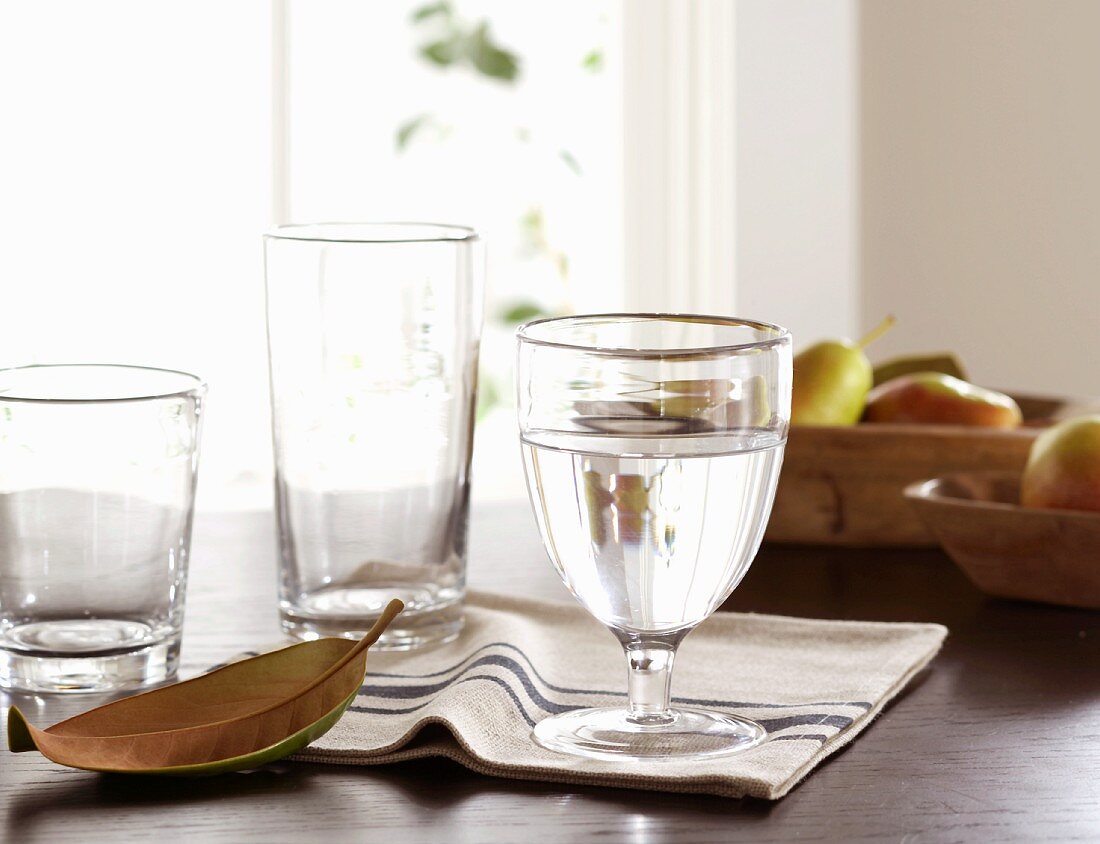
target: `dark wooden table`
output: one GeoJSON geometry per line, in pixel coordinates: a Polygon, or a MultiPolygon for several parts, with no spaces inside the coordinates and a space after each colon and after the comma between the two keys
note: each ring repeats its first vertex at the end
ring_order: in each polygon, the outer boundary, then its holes
{"type": "MultiPolygon", "coordinates": [[[[936,661],[867,731],[778,803],[514,782],[481,777],[446,761],[423,761],[377,769],[279,763],[257,772],[190,781],[110,777],[58,768],[36,754],[0,754],[0,783],[5,841],[77,842],[132,840],[474,842],[599,840],[614,841],[942,841],[1067,840],[1100,841],[1100,613],[990,600],[978,594],[941,553],[931,551],[856,551],[766,547],[726,608],[829,618],[936,621],[951,628],[947,645],[936,661]]],[[[274,608],[275,563],[272,518],[269,514],[199,515],[196,527],[184,649],[186,676],[244,649],[278,640],[274,608]]],[[[474,587],[567,599],[538,541],[526,503],[484,509],[474,515],[470,580],[474,587]]],[[[48,724],[92,704],[93,700],[20,700],[36,723],[48,724]]]]}

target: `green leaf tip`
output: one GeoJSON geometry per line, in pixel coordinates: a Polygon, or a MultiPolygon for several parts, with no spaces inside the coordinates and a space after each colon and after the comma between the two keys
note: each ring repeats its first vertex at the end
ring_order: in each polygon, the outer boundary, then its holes
{"type": "Polygon", "coordinates": [[[13,754],[37,749],[27,721],[22,712],[14,704],[9,710],[7,725],[8,748],[13,754]]]}

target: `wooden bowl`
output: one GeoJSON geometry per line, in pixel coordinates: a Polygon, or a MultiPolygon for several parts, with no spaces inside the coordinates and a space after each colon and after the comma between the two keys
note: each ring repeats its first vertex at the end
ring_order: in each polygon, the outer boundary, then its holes
{"type": "Polygon", "coordinates": [[[903,494],[954,561],[980,590],[994,596],[1100,609],[1100,513],[1029,508],[1019,505],[1019,473],[1005,472],[958,473],[910,485],[903,494]]]}

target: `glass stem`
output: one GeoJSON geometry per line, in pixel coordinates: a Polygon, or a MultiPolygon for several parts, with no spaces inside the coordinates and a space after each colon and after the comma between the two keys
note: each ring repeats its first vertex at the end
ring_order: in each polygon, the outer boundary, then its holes
{"type": "Polygon", "coordinates": [[[627,660],[629,705],[627,720],[638,725],[658,726],[672,723],[676,719],[670,705],[671,675],[679,636],[675,640],[657,639],[621,638],[627,660]]]}

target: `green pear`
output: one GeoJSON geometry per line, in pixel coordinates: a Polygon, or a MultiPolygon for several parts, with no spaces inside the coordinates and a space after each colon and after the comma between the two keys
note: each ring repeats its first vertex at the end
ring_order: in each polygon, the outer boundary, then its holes
{"type": "Polygon", "coordinates": [[[813,426],[843,426],[856,424],[861,418],[866,398],[873,385],[873,368],[864,351],[865,347],[884,333],[896,322],[892,315],[857,343],[846,339],[822,341],[794,356],[791,419],[792,425],[813,426]]]}
{"type": "Polygon", "coordinates": [[[873,370],[875,387],[899,377],[918,373],[937,372],[965,381],[968,377],[960,361],[952,352],[942,352],[901,356],[875,365],[873,370]]]}

